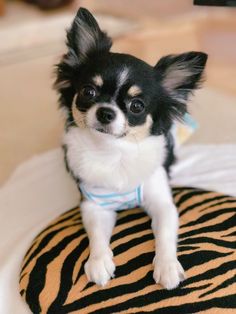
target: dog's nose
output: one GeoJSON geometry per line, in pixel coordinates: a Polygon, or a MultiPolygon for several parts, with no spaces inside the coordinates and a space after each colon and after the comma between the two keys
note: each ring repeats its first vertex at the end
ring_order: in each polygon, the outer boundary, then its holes
{"type": "Polygon", "coordinates": [[[108,124],[110,123],[115,119],[116,115],[115,111],[110,108],[106,107],[101,107],[97,110],[96,114],[97,118],[97,120],[103,124],[108,124]]]}

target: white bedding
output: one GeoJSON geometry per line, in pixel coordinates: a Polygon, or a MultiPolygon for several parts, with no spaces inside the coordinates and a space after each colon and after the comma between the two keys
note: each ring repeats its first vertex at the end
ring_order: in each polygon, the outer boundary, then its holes
{"type": "MultiPolygon", "coordinates": [[[[9,314],[24,314],[29,313],[28,308],[21,299],[18,290],[18,279],[21,262],[25,252],[36,234],[54,218],[64,211],[77,205],[78,201],[78,196],[76,186],[64,169],[64,163],[61,149],[57,149],[39,156],[37,156],[19,167],[5,185],[0,190],[0,296],[0,313],[9,314]]],[[[173,167],[171,185],[190,186],[213,190],[236,196],[236,145],[192,145],[190,146],[183,146],[179,151],[179,162],[173,167]]]]}

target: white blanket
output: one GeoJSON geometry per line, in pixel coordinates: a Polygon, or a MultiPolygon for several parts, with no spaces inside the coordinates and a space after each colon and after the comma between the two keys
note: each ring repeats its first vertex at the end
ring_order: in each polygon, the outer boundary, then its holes
{"type": "MultiPolygon", "coordinates": [[[[36,157],[18,167],[16,171],[0,191],[0,299],[0,313],[9,314],[25,314],[30,312],[22,300],[19,294],[18,281],[21,262],[26,251],[32,240],[42,228],[57,216],[63,212],[77,205],[78,201],[77,189],[74,183],[65,170],[64,166],[63,157],[61,149],[57,149],[36,157]]],[[[173,167],[171,185],[190,186],[213,190],[236,196],[236,145],[190,145],[192,146],[182,146],[179,152],[179,162],[173,167]]]]}

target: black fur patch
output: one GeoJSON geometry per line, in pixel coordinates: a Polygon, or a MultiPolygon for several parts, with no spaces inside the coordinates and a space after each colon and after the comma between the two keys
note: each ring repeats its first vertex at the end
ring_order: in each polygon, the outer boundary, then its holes
{"type": "Polygon", "coordinates": [[[63,144],[65,145],[62,145],[62,147],[64,154],[64,161],[66,168],[66,169],[71,176],[73,178],[79,188],[80,178],[74,174],[72,170],[69,166],[67,158],[67,145],[63,144]]]}
{"type": "Polygon", "coordinates": [[[164,164],[164,168],[165,168],[169,177],[170,177],[170,167],[175,163],[176,159],[175,155],[174,154],[174,140],[173,136],[170,131],[166,136],[166,140],[167,154],[166,159],[164,164]]]}

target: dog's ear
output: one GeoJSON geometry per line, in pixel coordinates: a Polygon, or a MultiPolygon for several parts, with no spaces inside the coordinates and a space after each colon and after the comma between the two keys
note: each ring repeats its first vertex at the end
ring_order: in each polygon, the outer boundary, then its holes
{"type": "Polygon", "coordinates": [[[61,107],[70,107],[72,103],[75,92],[72,81],[75,75],[78,75],[78,70],[80,66],[96,53],[103,53],[110,50],[112,43],[111,39],[103,32],[100,29],[95,19],[89,11],[83,8],[80,8],[70,28],[67,32],[67,42],[68,52],[64,54],[59,64],[56,65],[56,80],[53,87],[59,92],[60,97],[59,102],[61,107]]]}
{"type": "Polygon", "coordinates": [[[67,32],[67,45],[70,51],[72,49],[78,59],[79,63],[86,61],[89,57],[91,55],[95,52],[102,52],[107,51],[111,48],[112,42],[110,38],[105,33],[101,31],[97,22],[93,16],[88,10],[84,8],[80,8],[77,13],[77,14],[72,23],[71,28],[67,32]]]}
{"type": "Polygon", "coordinates": [[[163,87],[168,92],[171,97],[180,102],[186,102],[188,98],[189,94],[193,92],[194,89],[199,88],[202,80],[203,74],[207,59],[207,54],[200,52],[195,52],[191,51],[193,52],[189,52],[177,55],[169,55],[164,57],[159,60],[155,67],[154,67],[157,73],[163,87]]]}

